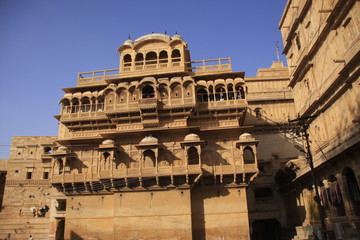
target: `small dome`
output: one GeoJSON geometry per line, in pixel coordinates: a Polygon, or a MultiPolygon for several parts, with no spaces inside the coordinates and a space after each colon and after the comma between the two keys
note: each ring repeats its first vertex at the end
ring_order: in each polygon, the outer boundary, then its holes
{"type": "Polygon", "coordinates": [[[191,133],[187,135],[186,135],[184,139],[185,141],[189,141],[200,140],[200,138],[197,134],[191,133]]]}
{"type": "Polygon", "coordinates": [[[146,136],[146,137],[142,139],[140,143],[158,143],[158,139],[150,135],[151,136],[146,136]]]}
{"type": "Polygon", "coordinates": [[[170,41],[170,36],[166,35],[167,34],[155,33],[151,33],[153,34],[148,34],[140,37],[135,40],[134,43],[137,43],[145,40],[152,39],[160,39],[170,41]]]}
{"type": "Polygon", "coordinates": [[[183,39],[180,35],[176,34],[170,38],[173,40],[183,40],[183,39]]]}
{"type": "Polygon", "coordinates": [[[117,85],[113,83],[111,83],[111,85],[110,83],[108,87],[116,87],[117,85]]]}
{"type": "Polygon", "coordinates": [[[130,47],[133,43],[134,42],[130,39],[126,40],[123,44],[124,45],[130,45],[130,47]]]}
{"type": "Polygon", "coordinates": [[[116,143],[114,141],[110,139],[107,139],[103,141],[102,144],[103,145],[110,145],[116,143]]]}
{"type": "Polygon", "coordinates": [[[58,151],[67,151],[68,149],[68,148],[64,146],[60,146],[58,149],[58,151]]]}
{"type": "Polygon", "coordinates": [[[240,140],[243,139],[253,138],[253,136],[249,133],[244,133],[240,135],[239,138],[240,140]]]}

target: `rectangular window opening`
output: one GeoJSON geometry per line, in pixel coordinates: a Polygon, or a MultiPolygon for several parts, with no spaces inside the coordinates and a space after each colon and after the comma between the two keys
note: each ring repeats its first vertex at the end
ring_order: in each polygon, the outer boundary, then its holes
{"type": "Polygon", "coordinates": [[[26,179],[32,179],[32,172],[27,172],[26,177],[26,179]]]}

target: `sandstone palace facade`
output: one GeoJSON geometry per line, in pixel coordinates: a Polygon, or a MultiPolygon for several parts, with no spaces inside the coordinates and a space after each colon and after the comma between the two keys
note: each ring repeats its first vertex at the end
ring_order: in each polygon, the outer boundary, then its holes
{"type": "Polygon", "coordinates": [[[0,165],[2,171],[0,184],[5,186],[0,215],[0,239],[27,239],[31,236],[35,239],[102,239],[127,240],[134,239],[213,240],[217,239],[246,240],[312,239],[316,237],[330,239],[358,239],[360,232],[359,108],[360,104],[359,77],[359,1],[327,0],[321,1],[289,0],[280,22],[288,68],[277,60],[268,68],[259,69],[255,77],[245,77],[245,72],[233,72],[230,58],[192,61],[187,44],[181,36],[156,33],[145,35],[133,40],[126,40],[118,49],[120,56],[119,69],[113,69],[79,73],[75,87],[65,88],[59,115],[55,116],[60,123],[57,137],[13,137],[10,156],[6,166],[0,165]],[[311,156],[306,148],[306,139],[310,139],[311,156]],[[314,198],[317,186],[321,200],[314,198]],[[312,156],[314,168],[308,166],[312,156]],[[325,220],[325,230],[321,224],[321,219],[325,220]]]}

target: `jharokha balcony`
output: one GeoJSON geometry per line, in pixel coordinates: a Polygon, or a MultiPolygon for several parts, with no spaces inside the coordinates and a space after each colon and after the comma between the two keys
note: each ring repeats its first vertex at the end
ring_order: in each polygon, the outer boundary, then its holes
{"type": "Polygon", "coordinates": [[[54,186],[63,192],[67,193],[87,191],[87,192],[100,191],[134,190],[175,187],[185,188],[195,184],[202,178],[209,178],[213,181],[220,183],[226,183],[231,185],[246,184],[253,178],[254,174],[258,171],[257,164],[246,164],[242,165],[225,165],[209,166],[205,165],[167,166],[148,168],[128,168],[108,170],[104,170],[97,172],[78,173],[74,174],[63,172],[59,175],[53,174],[51,181],[54,186]]]}

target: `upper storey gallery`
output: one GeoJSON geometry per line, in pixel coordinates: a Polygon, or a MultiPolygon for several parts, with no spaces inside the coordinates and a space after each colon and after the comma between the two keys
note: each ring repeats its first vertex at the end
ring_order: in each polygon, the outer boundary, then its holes
{"type": "Polygon", "coordinates": [[[147,76],[157,74],[164,74],[185,72],[190,73],[194,76],[206,75],[212,73],[231,72],[231,64],[229,58],[223,58],[207,60],[195,61],[190,61],[190,54],[186,43],[181,36],[177,34],[171,37],[169,35],[157,33],[154,33],[142,36],[133,41],[129,39],[124,42],[117,50],[120,54],[120,60],[119,69],[110,69],[79,73],[77,86],[93,86],[112,82],[116,79],[124,79],[132,77],[147,76]]]}
{"type": "Polygon", "coordinates": [[[76,87],[64,89],[66,93],[61,101],[62,105],[61,115],[56,117],[71,131],[76,132],[95,130],[123,130],[149,128],[149,127],[198,126],[199,122],[205,126],[214,126],[226,125],[237,126],[243,122],[247,105],[246,96],[246,88],[244,80],[244,72],[232,72],[229,59],[206,60],[191,62],[187,45],[179,35],[170,36],[156,33],[143,36],[133,41],[127,40],[117,49],[120,54],[120,68],[116,69],[79,73],[78,83],[76,87]],[[219,113],[215,120],[210,120],[208,116],[214,114],[219,113]]]}

